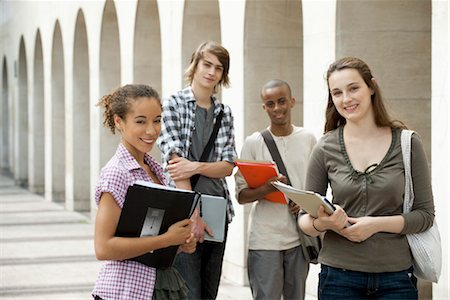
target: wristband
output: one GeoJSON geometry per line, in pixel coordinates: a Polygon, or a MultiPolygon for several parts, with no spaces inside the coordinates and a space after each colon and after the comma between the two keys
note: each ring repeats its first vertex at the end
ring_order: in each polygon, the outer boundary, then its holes
{"type": "Polygon", "coordinates": [[[314,221],[317,219],[315,218],[314,217],[312,224],[313,227],[316,231],[322,233],[327,231],[325,230],[322,231],[318,229],[317,228],[314,223],[314,221]]]}

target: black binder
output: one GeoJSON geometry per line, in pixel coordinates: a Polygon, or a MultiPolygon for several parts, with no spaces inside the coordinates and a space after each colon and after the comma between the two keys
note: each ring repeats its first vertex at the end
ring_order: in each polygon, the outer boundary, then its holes
{"type": "MultiPolygon", "coordinates": [[[[153,236],[165,233],[171,225],[177,222],[190,217],[198,203],[200,196],[198,192],[172,188],[147,182],[139,181],[128,188],[125,200],[116,230],[116,236],[127,237],[153,236]]],[[[177,252],[178,246],[172,246],[162,249],[158,249],[148,253],[131,259],[139,262],[151,267],[160,268],[170,267],[173,263],[175,256],[177,252]]]]}

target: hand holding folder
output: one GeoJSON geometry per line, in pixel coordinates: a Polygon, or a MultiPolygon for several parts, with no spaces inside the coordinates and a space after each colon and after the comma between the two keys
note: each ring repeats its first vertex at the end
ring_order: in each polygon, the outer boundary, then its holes
{"type": "MultiPolygon", "coordinates": [[[[235,163],[250,188],[254,189],[263,185],[271,178],[279,176],[279,172],[275,163],[270,161],[263,161],[249,160],[237,159],[235,163]]],[[[288,204],[286,197],[280,192],[275,191],[265,196],[264,199],[277,203],[282,204],[288,204]]]]}
{"type": "Polygon", "coordinates": [[[316,218],[318,217],[317,212],[321,204],[325,207],[325,212],[330,215],[334,213],[335,208],[333,204],[329,202],[326,198],[314,192],[301,190],[285,184],[278,181],[271,183],[280,191],[284,193],[287,197],[298,205],[310,215],[316,218]]]}
{"type": "MultiPolygon", "coordinates": [[[[317,193],[310,191],[301,190],[285,184],[278,181],[272,183],[278,190],[282,192],[291,200],[297,204],[305,211],[313,217],[315,218],[319,217],[317,213],[320,206],[323,205],[327,214],[331,215],[336,210],[335,206],[324,197],[317,193]]],[[[349,222],[346,226],[347,227],[352,225],[349,222]]]]}

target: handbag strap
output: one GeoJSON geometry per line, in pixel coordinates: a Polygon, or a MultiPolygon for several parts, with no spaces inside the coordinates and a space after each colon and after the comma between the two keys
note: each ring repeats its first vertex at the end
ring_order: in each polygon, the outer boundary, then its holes
{"type": "MultiPolygon", "coordinates": [[[[207,143],[205,147],[202,152],[199,162],[206,162],[211,151],[218,134],[218,132],[220,128],[223,115],[224,111],[224,107],[222,103],[221,105],[221,109],[216,119],[213,130],[207,143]]],[[[200,177],[200,174],[196,174],[191,177],[190,182],[191,180],[191,186],[192,190],[193,190],[197,183],[200,177]]]]}
{"type": "Polygon", "coordinates": [[[401,133],[401,144],[403,160],[405,175],[405,187],[403,209],[404,212],[410,212],[412,208],[414,200],[414,196],[413,185],[411,174],[411,138],[414,131],[404,129],[401,133]]]}

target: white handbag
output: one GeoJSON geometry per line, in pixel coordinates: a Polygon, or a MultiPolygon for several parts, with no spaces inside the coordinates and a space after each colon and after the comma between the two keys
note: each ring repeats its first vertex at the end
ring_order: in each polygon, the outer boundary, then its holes
{"type": "MultiPolygon", "coordinates": [[[[433,225],[431,228],[424,232],[411,234],[407,234],[407,237],[413,257],[414,275],[419,278],[429,281],[437,283],[441,273],[442,259],[441,240],[435,217],[433,225]]],[[[405,171],[405,189],[403,209],[404,212],[410,212],[413,206],[414,198],[413,184],[411,176],[411,136],[414,131],[408,130],[402,130],[401,139],[401,143],[404,167],[405,171]]]]}

